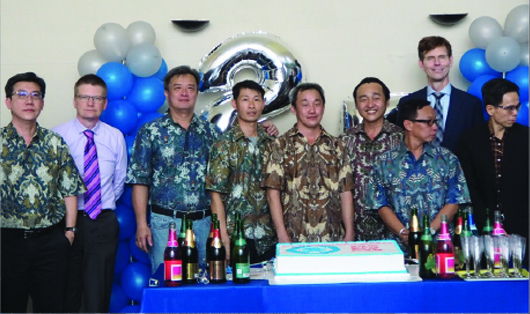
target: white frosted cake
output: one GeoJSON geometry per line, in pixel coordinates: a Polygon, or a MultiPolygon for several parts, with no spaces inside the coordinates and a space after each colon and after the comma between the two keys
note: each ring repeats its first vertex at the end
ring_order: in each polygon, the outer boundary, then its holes
{"type": "Polygon", "coordinates": [[[276,247],[276,259],[274,267],[274,277],[270,280],[270,284],[294,284],[319,283],[368,282],[409,281],[417,279],[410,276],[405,267],[403,253],[394,240],[382,240],[380,241],[354,242],[297,243],[279,243],[276,247]]]}

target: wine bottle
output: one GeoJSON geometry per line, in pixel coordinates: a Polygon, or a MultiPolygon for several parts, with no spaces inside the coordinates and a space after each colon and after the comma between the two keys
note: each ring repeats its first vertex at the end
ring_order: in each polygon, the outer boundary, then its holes
{"type": "Polygon", "coordinates": [[[210,246],[213,239],[214,231],[214,226],[215,222],[217,219],[217,214],[213,213],[212,213],[211,217],[211,221],[210,232],[206,242],[206,248],[207,248],[206,253],[206,257],[207,263],[209,260],[209,253],[208,249],[210,246]]]}
{"type": "Polygon", "coordinates": [[[219,222],[219,221],[215,219],[213,233],[213,238],[210,244],[207,248],[208,256],[209,274],[209,278],[211,283],[219,283],[226,282],[226,252],[221,240],[219,222]]]}
{"type": "Polygon", "coordinates": [[[436,252],[435,256],[436,260],[436,268],[438,277],[446,279],[454,277],[455,273],[454,264],[454,250],[453,245],[449,231],[448,226],[447,217],[446,215],[442,215],[440,230],[437,239],[436,252]]]}
{"type": "Polygon", "coordinates": [[[408,238],[409,252],[409,256],[413,261],[418,262],[420,261],[421,236],[421,232],[419,224],[418,213],[417,208],[412,208],[412,212],[411,212],[409,232],[408,238]]]}
{"type": "Polygon", "coordinates": [[[187,222],[187,218],[185,214],[184,216],[181,220],[181,224],[179,233],[178,238],[178,243],[181,248],[185,247],[184,246],[185,239],[186,235],[187,222]]]}
{"type": "Polygon", "coordinates": [[[489,208],[486,208],[485,211],[485,220],[484,225],[482,229],[482,234],[484,235],[488,234],[488,235],[492,233],[493,229],[492,223],[491,220],[491,212],[489,208]]]}
{"type": "Polygon", "coordinates": [[[462,254],[461,247],[461,237],[465,235],[463,234],[464,230],[464,218],[462,212],[462,210],[459,206],[457,213],[454,230],[453,239],[454,250],[455,258],[455,269],[460,270],[464,268],[465,264],[462,254]]]}
{"type": "Polygon", "coordinates": [[[423,279],[428,278],[433,278],[434,274],[428,266],[428,263],[431,259],[434,263],[434,248],[433,239],[431,233],[429,218],[427,214],[424,214],[423,219],[423,232],[421,238],[421,244],[422,242],[420,253],[420,275],[423,279]]]}
{"type": "MultiPolygon", "coordinates": [[[[235,244],[235,241],[238,239],[240,230],[239,229],[239,225],[241,220],[241,216],[239,212],[237,212],[235,213],[234,222],[234,226],[232,234],[230,235],[231,241],[231,246],[232,248],[235,244]]],[[[242,233],[242,230],[241,231],[242,233]]]]}
{"type": "Polygon", "coordinates": [[[182,282],[182,257],[180,248],[177,241],[176,224],[172,221],[169,226],[168,239],[167,246],[164,251],[164,279],[165,285],[171,287],[180,286],[182,282]]]}
{"type": "MultiPolygon", "coordinates": [[[[492,236],[497,237],[502,237],[506,236],[506,232],[504,228],[502,223],[503,217],[500,210],[495,210],[494,213],[494,223],[493,227],[492,236]]],[[[502,267],[501,262],[501,253],[500,248],[495,248],[494,259],[494,268],[499,269],[502,267]]]]}
{"type": "Polygon", "coordinates": [[[242,222],[241,220],[237,227],[237,233],[238,237],[235,240],[234,245],[232,248],[231,255],[233,274],[233,283],[246,283],[250,282],[250,259],[249,250],[245,239],[242,230],[242,222]]]}
{"type": "Polygon", "coordinates": [[[187,225],[186,230],[186,235],[184,243],[183,252],[183,279],[184,283],[196,283],[196,277],[198,273],[198,254],[197,249],[195,243],[195,237],[192,228],[192,220],[187,219],[186,222],[187,225]]]}

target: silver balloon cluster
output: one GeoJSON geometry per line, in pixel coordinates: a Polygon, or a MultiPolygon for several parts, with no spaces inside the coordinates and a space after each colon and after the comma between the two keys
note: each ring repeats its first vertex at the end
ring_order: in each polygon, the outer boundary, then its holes
{"type": "Polygon", "coordinates": [[[199,69],[202,78],[200,88],[201,94],[198,101],[199,114],[206,117],[224,131],[234,122],[236,114],[231,105],[232,93],[232,88],[237,82],[247,79],[252,79],[261,85],[265,91],[265,107],[262,117],[262,121],[277,115],[289,109],[289,91],[302,81],[302,69],[300,64],[284,45],[280,41],[278,37],[264,32],[239,34],[220,43],[207,54],[200,62],[199,69]]]}

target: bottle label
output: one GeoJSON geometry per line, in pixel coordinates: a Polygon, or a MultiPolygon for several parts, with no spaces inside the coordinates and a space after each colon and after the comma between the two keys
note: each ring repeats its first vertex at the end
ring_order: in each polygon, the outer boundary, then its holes
{"type": "Polygon", "coordinates": [[[186,263],[185,267],[186,269],[186,280],[194,280],[196,276],[198,267],[198,264],[196,263],[186,263]]]}
{"type": "Polygon", "coordinates": [[[209,269],[210,279],[213,280],[225,280],[226,278],[226,271],[225,262],[224,260],[222,261],[209,261],[209,269]]]}
{"type": "Polygon", "coordinates": [[[241,279],[251,278],[250,277],[250,264],[246,263],[236,263],[235,268],[235,277],[241,279]]]}
{"type": "Polygon", "coordinates": [[[455,272],[454,267],[454,253],[436,253],[436,268],[437,272],[439,275],[448,274],[452,274],[455,272]]]}
{"type": "Polygon", "coordinates": [[[167,261],[164,261],[164,277],[165,281],[181,281],[182,279],[182,261],[180,260],[171,260],[167,261]]]}

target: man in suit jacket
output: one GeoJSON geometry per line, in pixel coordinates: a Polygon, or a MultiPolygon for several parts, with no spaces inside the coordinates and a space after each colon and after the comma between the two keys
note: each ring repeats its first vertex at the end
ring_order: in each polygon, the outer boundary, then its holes
{"type": "MultiPolygon", "coordinates": [[[[480,100],[476,97],[452,86],[449,81],[449,75],[450,69],[453,63],[452,51],[450,43],[444,38],[436,36],[430,36],[420,40],[418,47],[419,67],[426,73],[427,77],[428,85],[422,89],[412,93],[400,99],[399,103],[411,99],[426,99],[431,102],[431,106],[437,111],[438,129],[438,133],[435,142],[449,149],[454,152],[460,137],[464,131],[483,122],[481,104],[480,100]]],[[[390,121],[401,126],[401,121],[397,121],[397,110],[395,109],[386,117],[390,121]]]]}
{"type": "Polygon", "coordinates": [[[529,179],[529,169],[528,165],[529,151],[529,128],[525,126],[515,123],[520,105],[517,85],[505,79],[497,78],[485,83],[482,89],[483,98],[490,120],[466,132],[463,136],[458,146],[457,153],[464,171],[470,191],[476,218],[478,225],[483,225],[485,217],[485,209],[500,210],[504,215],[504,227],[507,232],[520,234],[528,238],[529,203],[528,199],[529,179]]]}

